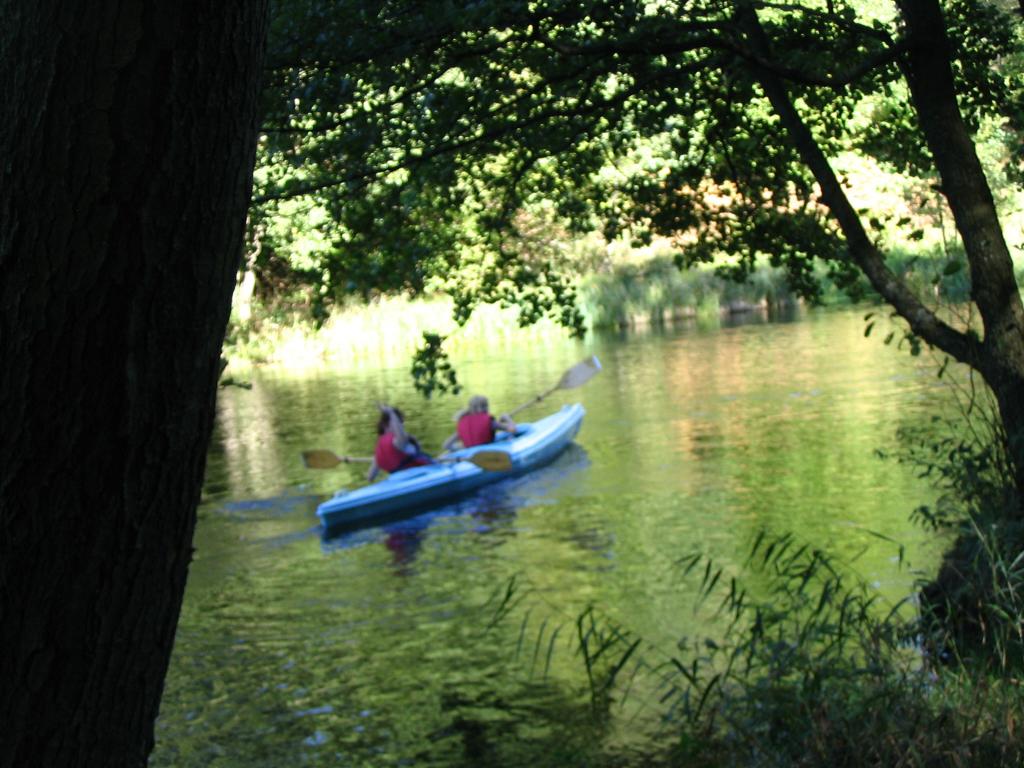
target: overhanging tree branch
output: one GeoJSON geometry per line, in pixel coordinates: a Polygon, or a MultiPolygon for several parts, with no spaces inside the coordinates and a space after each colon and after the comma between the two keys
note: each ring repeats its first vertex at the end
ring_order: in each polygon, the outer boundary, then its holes
{"type": "MultiPolygon", "coordinates": [[[[784,85],[775,73],[758,66],[754,68],[754,73],[791,139],[821,188],[823,202],[830,209],[846,239],[853,259],[863,271],[876,291],[908,322],[912,331],[926,342],[942,350],[961,362],[977,367],[982,357],[982,348],[977,338],[951,327],[920,301],[904,282],[889,269],[882,254],[869,237],[824,154],[789,97],[784,85]]],[[[755,12],[747,2],[738,2],[737,18],[761,60],[770,57],[768,38],[755,12]]]]}
{"type": "Polygon", "coordinates": [[[1013,273],[1013,264],[999,221],[993,197],[969,132],[958,107],[952,71],[948,65],[948,47],[941,11],[937,3],[915,0],[901,3],[911,34],[912,47],[906,68],[913,104],[922,118],[922,126],[942,182],[942,192],[948,201],[969,258],[972,296],[982,316],[986,347],[999,345],[1001,335],[1024,336],[1024,313],[1013,273]]]}
{"type": "MultiPolygon", "coordinates": [[[[603,41],[599,43],[573,44],[562,42],[537,32],[534,36],[542,45],[562,55],[601,58],[613,55],[652,57],[651,56],[676,56],[701,50],[714,50],[730,53],[743,60],[749,65],[755,65],[784,79],[804,85],[839,89],[855,83],[870,73],[896,61],[906,50],[907,44],[904,40],[893,43],[864,57],[859,63],[838,75],[822,75],[793,67],[785,66],[778,62],[762,56],[723,34],[695,35],[681,39],[674,35],[661,39],[644,36],[625,41],[603,41]]],[[[715,25],[721,33],[729,28],[724,25],[715,25]]]]}

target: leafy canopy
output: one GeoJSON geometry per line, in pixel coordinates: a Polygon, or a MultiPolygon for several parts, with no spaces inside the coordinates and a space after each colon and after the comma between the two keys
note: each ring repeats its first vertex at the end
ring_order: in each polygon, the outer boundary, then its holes
{"type": "MultiPolygon", "coordinates": [[[[610,238],[624,232],[640,242],[659,235],[676,241],[680,266],[728,256],[730,275],[742,279],[760,256],[785,269],[793,288],[813,301],[819,293],[812,265],[819,258],[842,285],[854,286],[858,272],[816,186],[758,81],[766,70],[782,80],[814,140],[828,158],[852,150],[872,156],[887,167],[931,181],[936,175],[899,67],[906,43],[901,20],[889,3],[620,0],[281,0],[274,5],[256,211],[267,213],[284,198],[307,197],[328,215],[321,276],[323,295],[372,290],[422,290],[431,280],[453,292],[460,320],[481,300],[525,304],[524,323],[548,314],[579,332],[582,327],[570,276],[551,255],[520,247],[516,216],[548,202],[574,232],[601,230],[610,238]]],[[[1024,123],[1019,70],[1019,22],[998,5],[977,0],[950,0],[944,5],[960,107],[974,128],[987,116],[1000,116],[1010,132],[1024,123]]]]}

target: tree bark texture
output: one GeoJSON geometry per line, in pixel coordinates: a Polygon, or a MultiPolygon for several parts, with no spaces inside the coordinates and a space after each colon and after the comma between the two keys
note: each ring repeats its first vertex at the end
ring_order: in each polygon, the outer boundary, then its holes
{"type": "Polygon", "coordinates": [[[267,2],[9,2],[0,6],[0,349],[0,766],[142,766],[153,747],[153,730],[183,595],[214,407],[218,362],[242,240],[255,149],[257,104],[267,15],[267,2]]]}

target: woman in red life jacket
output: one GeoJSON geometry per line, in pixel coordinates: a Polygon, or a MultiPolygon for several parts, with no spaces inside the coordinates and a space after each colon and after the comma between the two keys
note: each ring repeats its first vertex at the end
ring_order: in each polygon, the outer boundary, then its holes
{"type": "Polygon", "coordinates": [[[367,475],[367,480],[372,482],[381,470],[392,473],[415,466],[420,466],[433,463],[432,457],[422,451],[417,440],[405,431],[403,415],[399,409],[384,405],[379,405],[381,413],[378,423],[378,438],[374,453],[374,457],[367,475]]]}
{"type": "Polygon", "coordinates": [[[458,442],[464,447],[470,447],[487,443],[494,442],[495,434],[498,428],[514,434],[517,426],[508,415],[503,414],[496,419],[489,413],[489,405],[486,397],[476,395],[471,398],[467,408],[456,414],[457,430],[443,444],[444,451],[451,450],[458,442]]]}

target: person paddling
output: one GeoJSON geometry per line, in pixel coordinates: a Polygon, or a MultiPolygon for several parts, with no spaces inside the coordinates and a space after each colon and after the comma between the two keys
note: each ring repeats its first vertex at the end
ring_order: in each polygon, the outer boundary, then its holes
{"type": "Polygon", "coordinates": [[[377,429],[379,435],[370,468],[367,474],[367,481],[372,482],[381,470],[392,473],[416,466],[421,466],[433,463],[433,459],[422,450],[416,438],[408,434],[404,427],[404,418],[400,409],[385,405],[379,405],[380,413],[377,429]]]}
{"type": "Polygon", "coordinates": [[[443,444],[443,450],[450,450],[460,442],[466,448],[493,442],[498,428],[510,433],[516,432],[516,424],[508,415],[503,414],[496,419],[489,412],[489,404],[486,396],[476,395],[469,400],[468,407],[458,412],[455,417],[457,424],[457,429],[443,444]]]}

